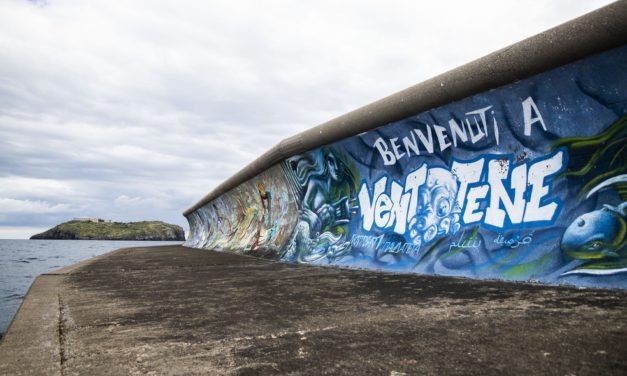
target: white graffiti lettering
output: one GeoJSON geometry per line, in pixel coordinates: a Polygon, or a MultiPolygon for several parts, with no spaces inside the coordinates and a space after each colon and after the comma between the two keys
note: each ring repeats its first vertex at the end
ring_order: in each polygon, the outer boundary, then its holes
{"type": "Polygon", "coordinates": [[[537,106],[531,96],[522,101],[524,124],[524,132],[525,136],[531,136],[531,126],[536,123],[539,123],[545,132],[547,130],[546,126],[537,106]]]}
{"type": "Polygon", "coordinates": [[[439,235],[456,232],[460,215],[463,224],[480,223],[485,226],[499,229],[527,224],[550,222],[554,220],[560,206],[560,200],[550,198],[551,186],[547,179],[563,169],[566,156],[563,149],[529,163],[514,165],[510,156],[489,155],[473,161],[453,161],[450,171],[441,167],[429,167],[424,163],[406,176],[404,184],[382,175],[374,184],[374,190],[370,190],[366,182],[362,182],[358,195],[363,230],[369,231],[374,226],[381,229],[391,229],[398,234],[404,234],[409,230],[412,237],[418,233],[429,234],[422,241],[430,241],[439,235]]]}
{"type": "MultiPolygon", "coordinates": [[[[387,139],[380,137],[375,140],[373,146],[378,152],[385,165],[394,165],[399,159],[426,154],[433,154],[437,151],[442,152],[450,148],[456,148],[462,144],[473,144],[489,141],[499,145],[500,139],[499,126],[491,105],[467,112],[460,118],[452,117],[448,122],[448,128],[437,124],[425,124],[418,128],[413,128],[403,137],[396,137],[387,139]]],[[[532,126],[536,125],[547,131],[546,125],[538,107],[530,95],[521,102],[523,121],[523,134],[530,138],[532,126]]]]}
{"type": "Polygon", "coordinates": [[[384,176],[375,182],[373,195],[371,196],[366,183],[362,183],[358,196],[362,219],[362,225],[365,230],[371,230],[373,223],[380,228],[386,228],[394,225],[394,232],[401,234],[405,233],[408,220],[408,212],[415,212],[418,199],[418,188],[425,182],[427,169],[425,164],[411,173],[406,178],[404,186],[393,180],[391,186],[390,195],[384,193],[387,186],[387,177],[384,176]]]}
{"type": "MultiPolygon", "coordinates": [[[[499,134],[497,121],[492,111],[487,115],[492,106],[488,106],[474,111],[467,112],[464,119],[459,123],[453,118],[448,121],[449,129],[436,124],[425,124],[424,129],[415,128],[399,141],[398,137],[387,140],[381,137],[377,138],[373,145],[378,151],[386,165],[393,165],[401,158],[421,155],[421,150],[427,154],[433,154],[437,149],[441,152],[451,147],[457,147],[459,142],[464,143],[470,142],[474,144],[490,136],[489,122],[492,121],[492,130],[497,146],[499,142],[499,134]]],[[[539,121],[533,117],[532,122],[539,121]]]]}

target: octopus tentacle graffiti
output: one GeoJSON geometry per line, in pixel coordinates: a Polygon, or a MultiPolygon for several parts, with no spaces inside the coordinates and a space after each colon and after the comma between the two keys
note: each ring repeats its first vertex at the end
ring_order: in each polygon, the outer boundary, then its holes
{"type": "MultiPolygon", "coordinates": [[[[552,148],[567,146],[570,152],[579,155],[583,162],[575,166],[570,167],[563,175],[565,177],[569,176],[587,178],[586,184],[581,188],[582,193],[587,193],[601,182],[607,179],[627,172],[627,116],[624,116],[599,134],[587,137],[565,137],[553,143],[552,148]]],[[[627,192],[627,185],[625,181],[616,182],[618,193],[624,196],[627,192]]]]}

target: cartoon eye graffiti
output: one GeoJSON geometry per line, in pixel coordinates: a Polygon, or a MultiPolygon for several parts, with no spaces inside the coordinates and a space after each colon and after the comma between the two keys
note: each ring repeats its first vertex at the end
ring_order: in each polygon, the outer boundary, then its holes
{"type": "Polygon", "coordinates": [[[595,249],[600,248],[603,244],[602,242],[598,241],[594,241],[588,245],[588,248],[592,250],[595,249]]]}
{"type": "Polygon", "coordinates": [[[443,217],[448,215],[450,211],[451,207],[451,206],[447,198],[443,197],[438,200],[438,201],[436,205],[436,213],[439,217],[443,217]]]}
{"type": "Polygon", "coordinates": [[[426,185],[421,188],[419,193],[416,214],[409,222],[409,234],[414,242],[414,244],[425,244],[435,240],[440,237],[450,233],[454,234],[460,227],[459,221],[458,208],[454,208],[453,205],[457,192],[457,181],[450,171],[439,168],[430,169],[427,179],[426,185]]]}

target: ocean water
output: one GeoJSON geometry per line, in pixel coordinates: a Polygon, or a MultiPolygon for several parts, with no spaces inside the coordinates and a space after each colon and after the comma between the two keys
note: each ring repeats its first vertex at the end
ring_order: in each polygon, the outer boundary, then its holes
{"type": "Polygon", "coordinates": [[[0,239],[0,334],[5,332],[34,279],[40,274],[49,272],[119,248],[163,245],[170,244],[181,244],[181,242],[139,241],[103,241],[81,240],[4,240],[0,239]]]}

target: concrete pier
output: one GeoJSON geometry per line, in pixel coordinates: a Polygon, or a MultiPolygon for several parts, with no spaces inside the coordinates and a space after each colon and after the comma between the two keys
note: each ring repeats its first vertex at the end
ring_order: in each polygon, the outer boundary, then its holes
{"type": "Polygon", "coordinates": [[[252,257],[179,247],[125,248],[36,279],[0,346],[0,375],[30,374],[175,374],[282,374],[305,375],[315,374],[386,375],[419,374],[625,374],[627,367],[627,291],[579,289],[528,284],[395,274],[286,264],[252,257]]]}

